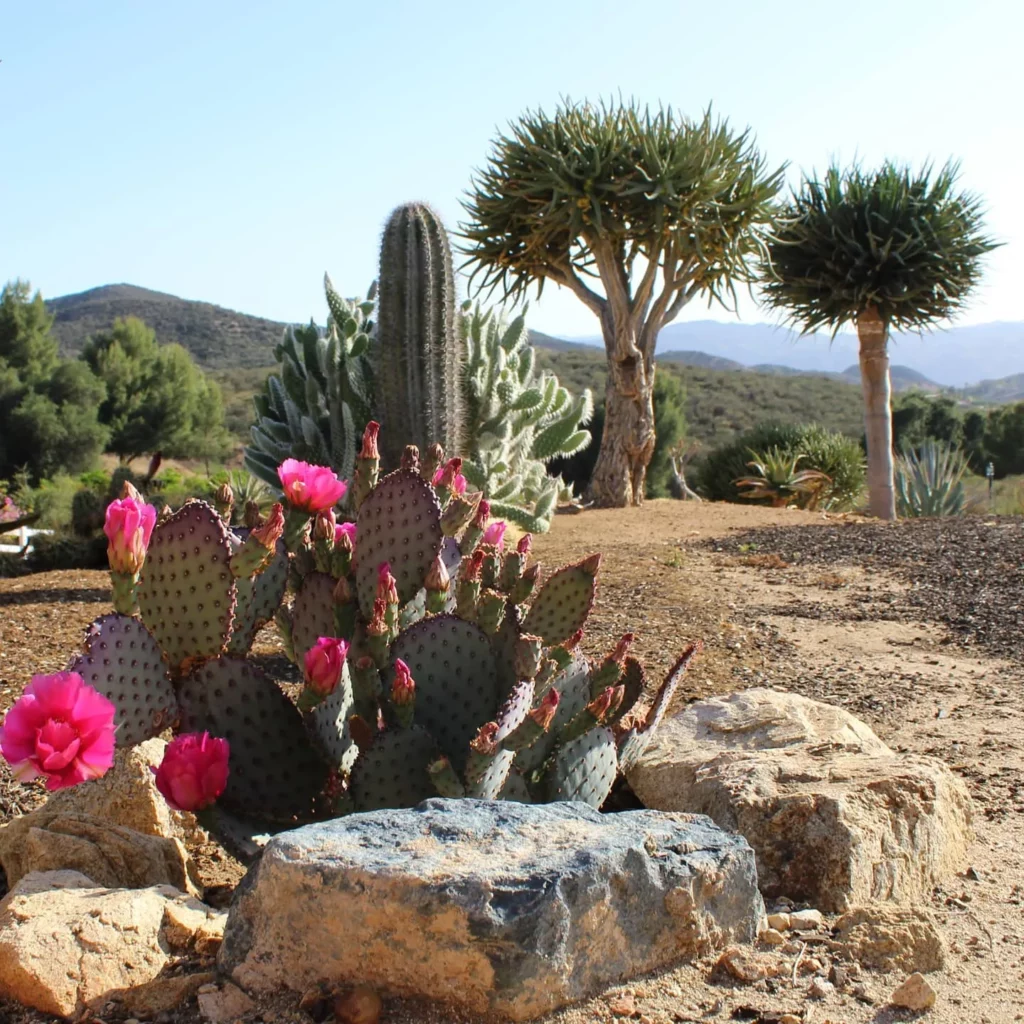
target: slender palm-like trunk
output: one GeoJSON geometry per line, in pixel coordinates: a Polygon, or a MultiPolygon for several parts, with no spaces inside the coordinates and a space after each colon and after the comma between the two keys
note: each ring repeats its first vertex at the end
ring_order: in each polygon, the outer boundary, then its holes
{"type": "Polygon", "coordinates": [[[607,335],[615,329],[605,324],[605,337],[608,360],[605,418],[600,450],[587,495],[597,506],[622,507],[642,504],[647,467],[653,454],[655,441],[655,427],[653,401],[654,361],[643,356],[620,358],[618,354],[625,348],[607,335]]]}
{"type": "Polygon", "coordinates": [[[892,445],[891,390],[887,345],[888,339],[888,325],[874,308],[869,308],[857,318],[856,324],[859,338],[859,358],[865,407],[865,427],[867,442],[868,482],[871,513],[881,519],[892,520],[896,519],[894,484],[894,465],[892,445]]]}

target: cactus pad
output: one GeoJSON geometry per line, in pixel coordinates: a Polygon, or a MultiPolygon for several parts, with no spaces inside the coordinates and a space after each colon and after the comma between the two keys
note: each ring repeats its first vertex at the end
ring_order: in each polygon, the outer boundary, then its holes
{"type": "Polygon", "coordinates": [[[348,720],[354,712],[354,703],[349,665],[345,662],[341,677],[335,690],[315,708],[311,716],[314,733],[330,765],[339,768],[344,772],[350,770],[359,750],[352,740],[348,720]]]}
{"type": "Polygon", "coordinates": [[[142,619],[156,638],[173,673],[187,670],[198,660],[220,655],[231,634],[236,594],[235,581],[229,566],[230,548],[227,530],[214,509],[203,501],[190,500],[153,531],[138,588],[138,600],[142,619]]]}
{"type": "Polygon", "coordinates": [[[292,626],[292,641],[296,664],[302,669],[306,652],[314,646],[320,637],[331,637],[335,635],[333,592],[335,585],[334,578],[324,573],[312,572],[305,576],[293,602],[291,610],[292,626]]]}
{"type": "Polygon", "coordinates": [[[311,748],[301,715],[272,679],[244,659],[228,656],[206,662],[183,682],[180,693],[184,731],[205,731],[227,740],[230,746],[228,783],[221,800],[227,810],[243,815],[252,815],[280,822],[307,820],[313,816],[316,799],[326,779],[327,767],[311,748]]]}
{"type": "Polygon", "coordinates": [[[642,664],[635,658],[627,657],[624,664],[624,670],[619,682],[624,688],[624,695],[622,703],[613,716],[605,723],[609,726],[613,726],[623,718],[635,707],[642,696],[646,685],[646,676],[642,664]]]}
{"type": "Polygon", "coordinates": [[[378,734],[371,748],[360,752],[351,774],[351,790],[357,811],[369,811],[387,808],[414,807],[423,800],[438,794],[426,767],[439,756],[437,744],[425,729],[414,726],[409,729],[397,729],[378,734]]]}
{"type": "MultiPolygon", "coordinates": [[[[284,541],[278,541],[273,559],[263,571],[250,578],[235,578],[237,598],[232,634],[227,647],[227,653],[243,655],[248,652],[260,628],[272,619],[284,596],[287,582],[288,564],[288,554],[284,541]]],[[[249,531],[241,529],[236,531],[243,540],[249,531]]]]}
{"type": "MultiPolygon", "coordinates": [[[[440,553],[441,558],[449,575],[451,582],[444,610],[448,613],[454,613],[456,607],[455,582],[461,561],[461,552],[455,539],[450,537],[444,537],[440,553]]],[[[426,614],[426,591],[422,587],[402,610],[401,616],[401,627],[405,628],[410,625],[421,620],[426,614]]]]}
{"type": "Polygon", "coordinates": [[[398,470],[383,478],[358,509],[358,541],[356,555],[356,575],[358,599],[363,616],[370,619],[377,587],[379,564],[387,561],[395,578],[399,601],[405,603],[412,599],[422,587],[430,566],[441,549],[443,537],[440,525],[440,506],[433,488],[415,473],[407,470],[398,470]]]}
{"type": "Polygon", "coordinates": [[[86,629],[83,652],[74,658],[68,668],[115,705],[115,742],[120,747],[132,746],[151,738],[167,728],[178,716],[177,700],[156,640],[139,620],[118,614],[111,614],[100,617],[86,629]]]}
{"type": "Polygon", "coordinates": [[[516,684],[512,692],[499,710],[494,720],[499,727],[494,739],[499,742],[505,738],[523,723],[532,707],[534,698],[534,680],[523,680],[516,684]]]}
{"type": "Polygon", "coordinates": [[[525,779],[517,770],[513,769],[509,772],[504,785],[498,796],[498,799],[526,803],[533,802],[525,779]]]}
{"type": "Polygon", "coordinates": [[[515,657],[516,643],[521,633],[521,614],[518,607],[507,603],[505,615],[497,632],[491,639],[499,683],[499,699],[503,699],[512,692],[518,680],[515,670],[515,657]]]}
{"type": "Polygon", "coordinates": [[[542,637],[547,645],[559,644],[568,639],[585,624],[593,605],[596,591],[596,575],[588,566],[593,560],[593,556],[580,563],[564,567],[551,575],[545,582],[536,596],[525,619],[523,631],[542,637]]]}
{"type": "MultiPolygon", "coordinates": [[[[391,665],[400,657],[409,667],[417,688],[415,720],[432,734],[457,771],[461,772],[466,762],[469,743],[481,725],[493,719],[499,704],[497,675],[489,638],[478,626],[446,613],[417,623],[400,634],[390,648],[391,665]]],[[[389,692],[394,670],[389,666],[383,678],[385,692],[389,692]]]]}
{"type": "Polygon", "coordinates": [[[560,700],[553,720],[546,733],[531,746],[519,752],[517,764],[520,770],[527,772],[540,767],[551,753],[563,728],[589,703],[589,665],[584,657],[578,656],[548,683],[537,687],[536,698],[539,702],[552,687],[559,692],[560,700]]]}
{"type": "Polygon", "coordinates": [[[515,759],[515,752],[508,750],[498,750],[493,760],[477,781],[467,787],[467,795],[479,799],[493,800],[498,798],[506,783],[513,763],[515,759]]]}
{"type": "Polygon", "coordinates": [[[548,800],[576,800],[584,802],[598,810],[610,792],[618,770],[617,752],[614,738],[609,728],[595,728],[558,749],[545,777],[548,800]]]}

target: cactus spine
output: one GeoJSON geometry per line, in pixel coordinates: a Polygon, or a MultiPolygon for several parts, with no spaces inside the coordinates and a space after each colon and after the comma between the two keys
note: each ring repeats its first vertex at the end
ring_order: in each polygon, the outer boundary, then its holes
{"type": "Polygon", "coordinates": [[[459,451],[463,424],[461,386],[462,347],[458,334],[451,250],[445,230],[437,214],[425,204],[411,203],[398,207],[391,215],[384,230],[380,258],[377,341],[377,419],[384,425],[382,455],[386,470],[398,468],[404,442],[413,443],[424,451],[431,442],[438,441],[449,451],[459,451]]]}

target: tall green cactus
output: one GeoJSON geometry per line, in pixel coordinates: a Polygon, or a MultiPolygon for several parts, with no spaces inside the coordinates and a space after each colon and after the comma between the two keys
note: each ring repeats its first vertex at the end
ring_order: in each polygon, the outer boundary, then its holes
{"type": "Polygon", "coordinates": [[[572,490],[558,477],[549,477],[545,465],[556,457],[570,456],[589,444],[591,433],[582,429],[593,413],[593,401],[589,390],[574,398],[552,373],[536,371],[535,352],[528,342],[524,311],[507,324],[493,311],[466,303],[462,307],[460,319],[467,349],[467,362],[463,383],[466,411],[466,438],[463,471],[471,486],[486,493],[494,515],[514,522],[533,533],[547,531],[557,500],[571,500],[572,490]]]}
{"type": "Polygon", "coordinates": [[[451,250],[445,230],[437,214],[425,204],[411,203],[399,207],[391,214],[383,233],[380,262],[376,357],[377,369],[376,417],[382,424],[382,457],[388,470],[399,466],[402,443],[412,443],[423,449],[436,440],[450,451],[458,451],[462,439],[463,415],[460,379],[463,354],[458,332],[451,250]]]}
{"type": "Polygon", "coordinates": [[[254,398],[257,420],[251,430],[252,443],[244,451],[245,464],[251,473],[278,489],[277,467],[285,458],[294,458],[331,467],[342,476],[351,476],[358,440],[370,415],[373,375],[369,351],[375,328],[370,316],[374,309],[375,287],[371,287],[365,301],[358,302],[340,297],[326,274],[324,281],[329,313],[326,333],[321,331],[312,323],[307,327],[289,327],[275,353],[281,365],[281,374],[269,377],[262,392],[254,398]]]}

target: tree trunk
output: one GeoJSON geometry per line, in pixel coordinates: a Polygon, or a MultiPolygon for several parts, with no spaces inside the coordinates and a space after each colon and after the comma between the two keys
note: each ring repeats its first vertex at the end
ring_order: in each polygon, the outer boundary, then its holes
{"type": "Polygon", "coordinates": [[[621,358],[617,355],[624,347],[609,343],[606,330],[606,346],[608,353],[605,420],[600,450],[588,490],[588,498],[600,507],[623,507],[643,504],[646,470],[654,451],[655,435],[653,401],[653,362],[648,370],[647,360],[633,356],[621,358]]]}
{"type": "Polygon", "coordinates": [[[894,465],[892,443],[891,388],[887,348],[888,326],[872,307],[856,319],[859,342],[859,358],[865,407],[865,429],[867,441],[868,481],[871,513],[881,519],[892,520],[896,519],[894,484],[894,465]]]}

